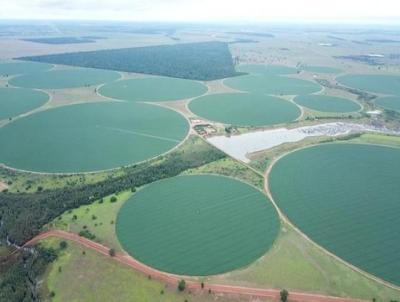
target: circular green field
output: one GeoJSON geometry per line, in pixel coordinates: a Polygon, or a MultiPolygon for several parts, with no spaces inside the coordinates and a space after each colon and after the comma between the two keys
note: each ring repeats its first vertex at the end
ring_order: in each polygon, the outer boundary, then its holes
{"type": "Polygon", "coordinates": [[[275,201],[292,222],[300,228],[307,236],[331,252],[352,264],[368,272],[400,286],[400,263],[399,259],[400,251],[400,204],[399,200],[400,192],[400,149],[373,145],[349,144],[326,144],[299,150],[288,155],[279,160],[273,168],[269,177],[269,184],[275,201]]]}
{"type": "Polygon", "coordinates": [[[281,65],[252,65],[248,64],[250,65],[241,65],[237,66],[236,70],[239,72],[244,72],[257,75],[280,75],[291,74],[295,74],[297,73],[297,69],[292,67],[289,67],[281,65]]]}
{"type": "Polygon", "coordinates": [[[247,92],[267,94],[276,95],[291,95],[308,94],[320,91],[321,87],[317,84],[313,82],[281,76],[266,76],[248,75],[244,75],[246,76],[241,76],[227,79],[223,82],[228,86],[235,89],[247,92]]]}
{"type": "Polygon", "coordinates": [[[54,89],[73,88],[89,86],[96,86],[100,84],[116,80],[121,77],[118,72],[96,69],[90,69],[76,68],[74,69],[39,72],[35,72],[20,76],[17,77],[10,80],[11,85],[19,87],[44,89],[54,89]]]}
{"type": "Polygon", "coordinates": [[[116,229],[118,237],[124,249],[138,260],[157,269],[175,274],[199,276],[212,275],[227,272],[248,265],[264,254],[272,245],[278,233],[280,224],[276,211],[265,195],[256,189],[242,182],[227,177],[207,175],[181,176],[164,180],[151,184],[139,191],[129,200],[122,207],[118,215],[116,229]]]}
{"type": "Polygon", "coordinates": [[[320,95],[302,95],[298,96],[294,99],[295,103],[308,108],[314,110],[322,112],[339,113],[346,113],[359,111],[361,108],[361,106],[355,102],[349,99],[342,98],[330,96],[320,95]]]}
{"type": "Polygon", "coordinates": [[[400,75],[370,75],[354,74],[339,77],[337,80],[339,83],[349,87],[356,88],[361,90],[379,93],[387,94],[400,95],[400,75]]]}
{"type": "Polygon", "coordinates": [[[148,78],[133,79],[114,82],[105,85],[98,91],[104,96],[120,100],[135,101],[156,102],[171,101],[191,98],[199,96],[207,92],[207,87],[200,83],[195,81],[182,79],[163,77],[152,77],[148,78]]]}
{"type": "Polygon", "coordinates": [[[336,74],[341,72],[341,70],[337,68],[330,67],[324,66],[302,66],[300,69],[304,71],[315,73],[332,74],[336,74]]]}
{"type": "Polygon", "coordinates": [[[30,89],[14,88],[0,88],[0,120],[14,117],[32,110],[43,105],[48,101],[49,97],[46,93],[35,90],[30,89]]]}
{"type": "Polygon", "coordinates": [[[0,141],[4,142],[0,150],[0,163],[19,169],[42,172],[81,172],[94,171],[114,168],[139,162],[159,155],[173,148],[183,140],[189,130],[186,120],[179,114],[171,110],[152,105],[118,102],[99,103],[72,105],[48,110],[25,117],[0,128],[0,141]]]}
{"type": "Polygon", "coordinates": [[[50,64],[32,62],[20,61],[13,61],[15,62],[0,63],[0,76],[15,75],[33,73],[48,70],[50,69],[54,66],[50,64]]]}
{"type": "Polygon", "coordinates": [[[189,109],[198,116],[205,118],[209,120],[229,124],[247,126],[260,126],[284,123],[292,121],[299,117],[301,113],[299,108],[291,102],[275,97],[257,94],[243,93],[227,93],[225,94],[216,94],[208,95],[192,100],[189,105],[189,109]]]}
{"type": "Polygon", "coordinates": [[[400,96],[392,96],[394,97],[389,97],[379,98],[375,100],[375,104],[382,107],[386,109],[392,110],[400,112],[400,96]]]}

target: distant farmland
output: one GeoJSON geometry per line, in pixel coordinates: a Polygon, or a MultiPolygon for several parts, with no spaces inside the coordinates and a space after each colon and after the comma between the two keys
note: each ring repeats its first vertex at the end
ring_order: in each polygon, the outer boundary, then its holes
{"type": "Polygon", "coordinates": [[[97,39],[101,39],[104,37],[89,36],[85,36],[87,37],[55,37],[37,38],[21,39],[24,41],[36,43],[49,44],[56,44],[54,45],[63,44],[73,44],[88,43],[92,43],[96,42],[97,39]]]}
{"type": "Polygon", "coordinates": [[[24,57],[19,59],[24,60],[93,68],[106,69],[127,72],[140,73],[199,80],[212,80],[235,76],[237,74],[234,67],[232,57],[227,43],[217,42],[204,42],[202,43],[191,43],[175,45],[166,45],[146,47],[131,48],[68,53],[38,56],[24,57]]]}

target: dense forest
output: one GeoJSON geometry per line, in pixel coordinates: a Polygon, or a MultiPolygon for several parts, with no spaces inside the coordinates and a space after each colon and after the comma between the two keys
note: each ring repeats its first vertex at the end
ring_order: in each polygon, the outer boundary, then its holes
{"type": "Polygon", "coordinates": [[[273,34],[257,32],[253,32],[239,31],[235,31],[231,32],[226,32],[229,34],[239,35],[246,36],[258,37],[271,38],[276,37],[273,34]]]}
{"type": "Polygon", "coordinates": [[[140,73],[173,77],[198,80],[212,80],[235,76],[237,74],[235,70],[231,54],[227,43],[217,42],[203,42],[201,43],[192,43],[172,45],[165,45],[144,47],[117,49],[47,55],[26,57],[18,58],[18,59],[56,64],[113,70],[127,72],[140,73]]]}
{"type": "Polygon", "coordinates": [[[0,262],[0,302],[34,302],[41,301],[40,292],[40,278],[46,270],[48,264],[52,262],[56,259],[57,255],[56,251],[52,249],[48,249],[40,247],[36,247],[34,248],[26,249],[21,252],[8,257],[0,262]]]}
{"type": "Polygon", "coordinates": [[[20,245],[28,240],[38,234],[43,226],[67,210],[78,207],[84,204],[88,204],[102,197],[124,190],[140,186],[164,178],[175,176],[186,170],[201,166],[225,157],[222,152],[206,144],[196,144],[193,142],[200,139],[191,137],[186,145],[194,144],[191,148],[184,148],[185,145],[171,153],[164,156],[160,159],[130,167],[124,168],[125,172],[122,176],[107,179],[97,183],[65,188],[39,191],[35,193],[0,193],[0,241],[4,242],[8,240],[13,243],[20,245]]]}
{"type": "Polygon", "coordinates": [[[56,44],[54,45],[63,44],[73,44],[88,43],[92,43],[96,42],[96,38],[82,37],[47,37],[45,38],[33,38],[21,39],[21,40],[30,42],[46,44],[56,44]]]}

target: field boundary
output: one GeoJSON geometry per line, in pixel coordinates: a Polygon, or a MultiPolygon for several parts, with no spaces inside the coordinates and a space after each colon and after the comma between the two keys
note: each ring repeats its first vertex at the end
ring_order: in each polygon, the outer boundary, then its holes
{"type": "MultiPolygon", "coordinates": [[[[280,301],[280,290],[276,289],[268,289],[216,284],[205,284],[202,287],[202,282],[190,281],[186,282],[188,290],[210,291],[221,294],[231,294],[262,298],[269,298],[280,301]]],[[[25,243],[22,248],[31,246],[47,238],[54,237],[62,239],[69,240],[96,251],[101,254],[109,257],[109,248],[101,244],[92,241],[79,235],[59,230],[55,230],[42,233],[25,243]]],[[[182,278],[181,276],[165,273],[145,265],[128,255],[121,253],[117,253],[112,259],[120,263],[128,266],[143,274],[155,279],[166,283],[175,287],[182,278]]],[[[327,296],[316,294],[297,292],[290,292],[290,300],[297,302],[361,302],[365,300],[327,296]]]]}

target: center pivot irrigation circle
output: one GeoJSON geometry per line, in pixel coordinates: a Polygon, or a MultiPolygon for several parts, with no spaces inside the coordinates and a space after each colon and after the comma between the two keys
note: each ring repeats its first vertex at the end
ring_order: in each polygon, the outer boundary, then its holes
{"type": "Polygon", "coordinates": [[[374,275],[398,285],[400,284],[400,234],[399,230],[400,220],[400,205],[399,201],[400,191],[399,181],[400,177],[400,149],[373,145],[337,143],[335,144],[324,144],[298,150],[282,157],[272,168],[269,178],[269,185],[275,201],[289,219],[310,238],[331,252],[350,263],[374,275]]]}
{"type": "Polygon", "coordinates": [[[190,80],[166,77],[150,77],[146,78],[131,79],[118,81],[106,84],[100,88],[99,93],[106,97],[122,100],[130,101],[151,102],[157,102],[174,101],[196,97],[202,95],[207,92],[207,87],[201,83],[196,81],[190,80]]]}
{"type": "Polygon", "coordinates": [[[13,121],[0,129],[0,140],[6,143],[0,149],[0,162],[8,166],[19,169],[38,172],[63,173],[88,172],[116,168],[144,161],[169,151],[180,143],[186,136],[189,129],[188,124],[184,117],[174,111],[154,105],[122,102],[101,102],[66,106],[47,110],[13,121]]]}
{"type": "Polygon", "coordinates": [[[272,245],[279,231],[279,220],[276,211],[265,195],[251,186],[231,178],[211,175],[197,175],[195,176],[181,176],[153,183],[137,192],[131,199],[126,202],[119,212],[116,227],[118,237],[124,249],[138,260],[159,270],[180,275],[202,276],[223,273],[248,265],[264,254],[272,245]]]}
{"type": "Polygon", "coordinates": [[[300,109],[292,103],[283,99],[276,97],[259,94],[243,93],[222,93],[220,94],[211,94],[192,100],[189,104],[189,109],[197,115],[206,119],[223,123],[244,126],[262,126],[290,122],[299,117],[301,113],[300,109]]]}

